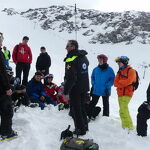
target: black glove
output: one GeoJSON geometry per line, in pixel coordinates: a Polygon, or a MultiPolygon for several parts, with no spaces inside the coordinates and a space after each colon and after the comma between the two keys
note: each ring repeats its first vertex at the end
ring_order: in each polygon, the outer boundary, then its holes
{"type": "Polygon", "coordinates": [[[92,96],[93,88],[93,87],[92,85],[90,92],[90,96],[92,96]]]}
{"type": "Polygon", "coordinates": [[[106,88],[105,91],[105,93],[107,97],[110,96],[109,90],[106,88]]]}

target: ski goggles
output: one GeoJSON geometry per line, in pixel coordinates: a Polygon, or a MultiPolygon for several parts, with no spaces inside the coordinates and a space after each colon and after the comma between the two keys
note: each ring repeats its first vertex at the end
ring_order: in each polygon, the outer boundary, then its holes
{"type": "Polygon", "coordinates": [[[116,64],[118,62],[120,62],[120,57],[117,57],[115,60],[116,64]]]}
{"type": "Polygon", "coordinates": [[[125,61],[129,61],[129,58],[126,56],[120,56],[122,57],[118,57],[114,60],[117,62],[125,61]]]}

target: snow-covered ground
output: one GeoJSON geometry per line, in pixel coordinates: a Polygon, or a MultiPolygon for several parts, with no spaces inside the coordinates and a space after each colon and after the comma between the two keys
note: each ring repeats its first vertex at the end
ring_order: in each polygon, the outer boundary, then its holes
{"type": "MultiPolygon", "coordinates": [[[[58,111],[57,107],[50,106],[41,111],[40,108],[30,108],[22,106],[14,115],[13,120],[13,128],[19,133],[19,138],[10,142],[6,142],[0,143],[0,150],[34,150],[32,149],[41,150],[58,150],[62,142],[60,139],[60,135],[61,131],[65,129],[71,123],[71,130],[74,130],[73,121],[68,115],[68,110],[58,111]]],[[[49,71],[54,74],[54,81],[59,85],[63,81],[64,73],[64,64],[63,60],[66,54],[65,46],[68,39],[74,39],[75,35],[73,34],[68,34],[64,32],[60,33],[55,32],[50,30],[46,31],[42,30],[38,25],[35,26],[34,22],[22,18],[18,15],[14,16],[8,16],[4,13],[0,12],[0,32],[4,32],[4,37],[5,39],[3,44],[9,48],[12,52],[14,46],[20,42],[21,42],[23,36],[27,35],[30,39],[29,44],[32,50],[33,54],[33,61],[30,73],[30,78],[34,75],[35,71],[35,64],[38,54],[39,56],[41,46],[45,46],[52,59],[52,65],[49,71]]],[[[83,34],[78,33],[78,38],[80,49],[85,49],[89,53],[88,56],[90,62],[90,66],[89,73],[91,75],[92,70],[97,64],[97,60],[96,55],[103,53],[109,56],[109,60],[108,63],[117,73],[118,67],[114,60],[117,56],[124,55],[128,56],[131,59],[130,64],[139,72],[140,78],[140,85],[138,89],[135,93],[129,106],[129,107],[134,124],[136,127],[136,121],[137,109],[140,104],[146,99],[146,90],[150,80],[150,70],[149,66],[146,70],[145,78],[143,79],[144,70],[143,65],[150,65],[149,53],[150,55],[150,45],[143,45],[139,44],[129,45],[120,44],[112,45],[111,44],[105,45],[98,45],[100,44],[90,45],[87,41],[89,40],[81,35],[83,34]]],[[[82,138],[92,138],[95,142],[99,144],[101,150],[134,150],[142,150],[140,149],[148,150],[150,146],[150,127],[148,127],[148,136],[144,138],[136,136],[136,131],[129,133],[121,128],[121,124],[118,111],[118,106],[116,90],[113,86],[112,91],[112,95],[110,98],[110,116],[109,118],[99,115],[96,120],[89,123],[89,132],[82,138]]],[[[98,105],[102,106],[100,99],[98,105]]],[[[14,64],[11,64],[14,70],[14,64]]]]}

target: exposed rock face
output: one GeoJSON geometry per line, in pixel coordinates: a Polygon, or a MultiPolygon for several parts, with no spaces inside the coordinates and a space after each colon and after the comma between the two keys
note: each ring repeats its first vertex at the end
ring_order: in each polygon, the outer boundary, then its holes
{"type": "Polygon", "coordinates": [[[55,30],[59,32],[68,31],[66,32],[71,33],[75,31],[75,29],[80,32],[83,36],[87,36],[90,37],[89,43],[102,43],[100,44],[109,43],[117,43],[124,42],[127,44],[131,44],[136,41],[137,41],[143,44],[150,44],[150,13],[146,12],[127,11],[125,12],[119,13],[113,12],[107,13],[99,12],[101,11],[91,10],[77,9],[76,20],[76,27],[75,24],[75,16],[74,7],[70,6],[51,6],[47,8],[44,8],[30,9],[25,12],[18,13],[13,9],[12,8],[8,9],[6,8],[2,11],[5,12],[9,15],[14,15],[19,14],[23,17],[25,17],[30,20],[34,20],[36,22],[40,25],[42,29],[47,30],[55,30]]]}

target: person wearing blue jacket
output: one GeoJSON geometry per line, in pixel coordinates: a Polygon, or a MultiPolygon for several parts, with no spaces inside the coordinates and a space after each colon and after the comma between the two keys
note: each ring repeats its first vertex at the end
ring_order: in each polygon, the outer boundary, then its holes
{"type": "Polygon", "coordinates": [[[40,108],[43,110],[45,106],[45,103],[54,105],[55,107],[56,105],[56,103],[52,100],[50,96],[47,96],[44,90],[43,84],[42,84],[41,80],[42,74],[40,72],[36,72],[34,76],[29,82],[27,85],[26,89],[27,91],[27,93],[32,103],[38,103],[40,108]]]}
{"type": "Polygon", "coordinates": [[[103,116],[109,116],[109,97],[111,94],[111,88],[113,84],[115,76],[113,69],[107,64],[108,57],[106,55],[102,54],[100,55],[98,55],[97,58],[99,63],[97,67],[94,68],[91,76],[91,80],[92,86],[91,93],[92,99],[89,105],[89,109],[91,113],[92,112],[99,100],[100,96],[102,96],[103,104],[103,116]]]}

